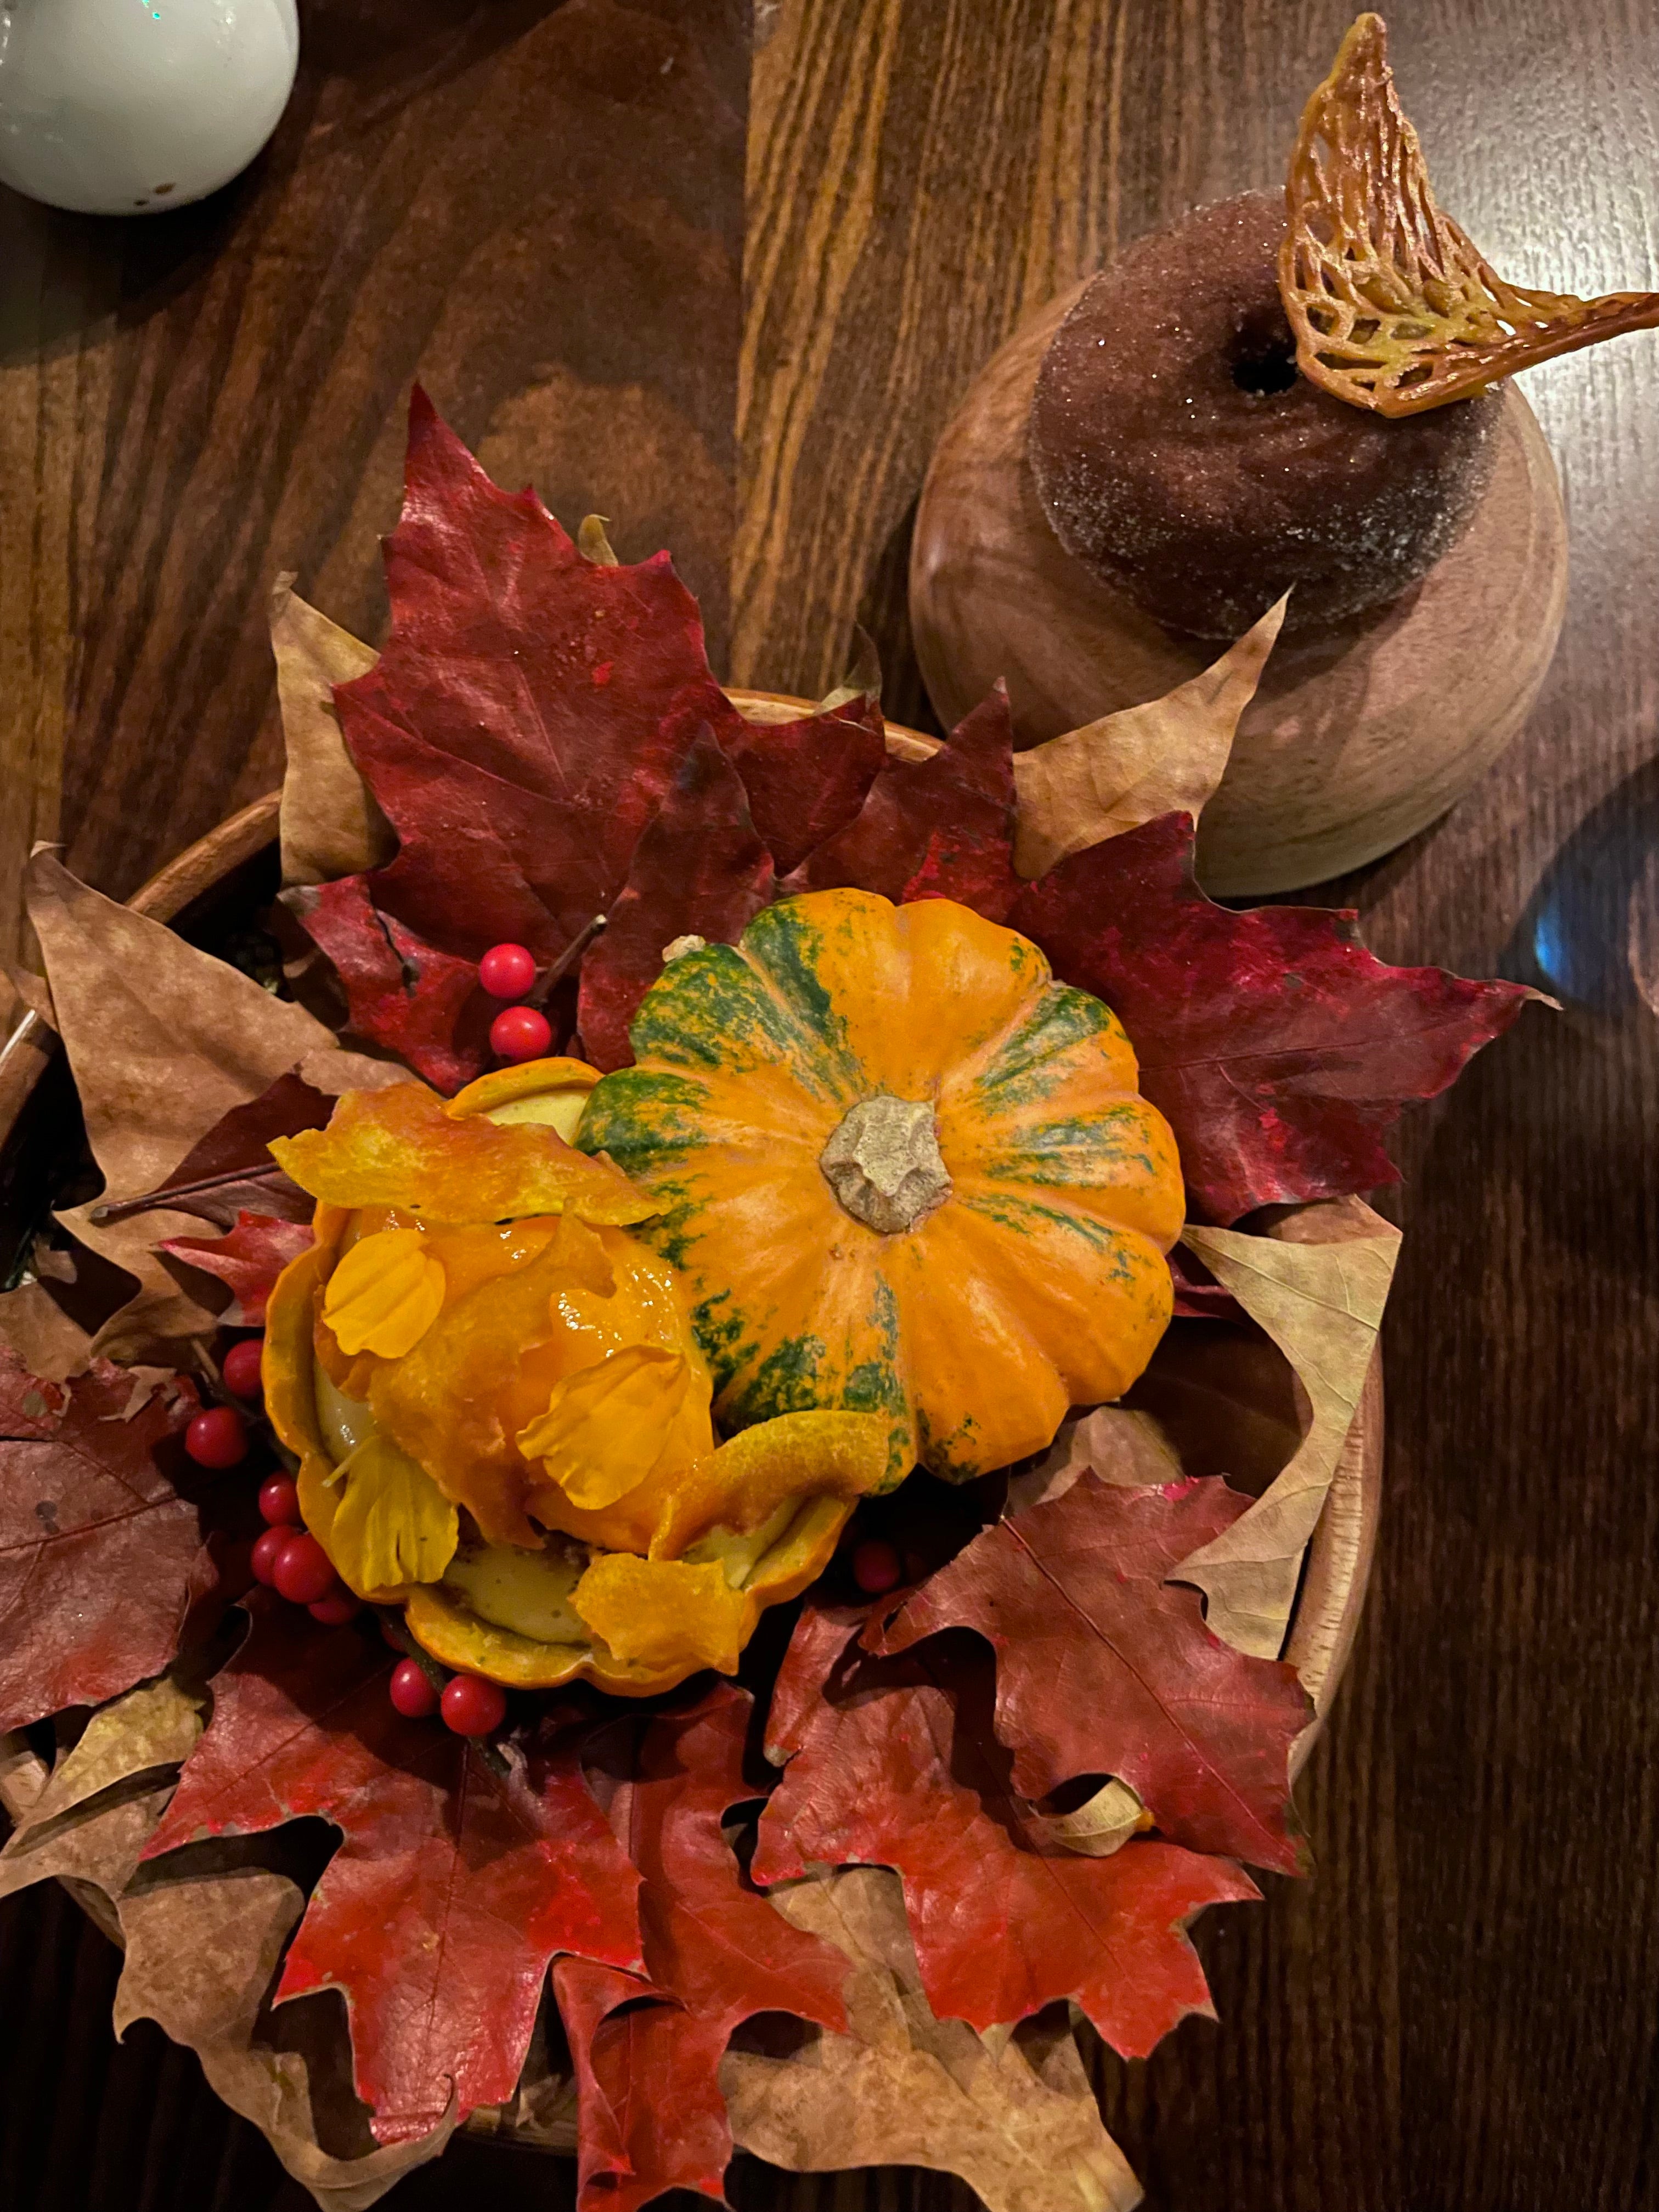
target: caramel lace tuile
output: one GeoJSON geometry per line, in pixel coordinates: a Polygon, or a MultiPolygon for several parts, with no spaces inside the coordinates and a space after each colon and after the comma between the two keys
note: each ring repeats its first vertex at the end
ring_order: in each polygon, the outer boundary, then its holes
{"type": "Polygon", "coordinates": [[[1500,277],[1434,198],[1416,132],[1401,109],[1386,58],[1386,29],[1379,15],[1362,14],[1346,35],[1330,74],[1307,103],[1285,185],[1290,232],[1280,251],[1279,283],[1303,375],[1341,399],[1395,417],[1418,413],[1469,395],[1529,365],[1632,330],[1659,325],[1659,293],[1617,293],[1593,300],[1512,286],[1500,277]]]}

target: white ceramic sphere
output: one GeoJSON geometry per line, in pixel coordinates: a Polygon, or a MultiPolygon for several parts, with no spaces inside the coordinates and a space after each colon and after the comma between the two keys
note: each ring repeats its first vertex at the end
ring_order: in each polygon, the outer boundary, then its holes
{"type": "Polygon", "coordinates": [[[274,131],[295,81],[299,42],[295,0],[0,0],[0,180],[39,201],[78,211],[109,214],[157,212],[201,198],[238,174],[274,131]]]}

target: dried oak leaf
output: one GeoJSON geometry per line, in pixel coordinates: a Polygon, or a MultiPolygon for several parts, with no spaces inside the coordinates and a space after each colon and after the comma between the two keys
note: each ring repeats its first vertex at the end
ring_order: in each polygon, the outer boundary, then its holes
{"type": "Polygon", "coordinates": [[[102,1198],[61,1217],[76,1238],[137,1279],[137,1295],[99,1332],[95,1348],[129,1359],[212,1330],[215,1317],[187,1297],[151,1249],[159,1237],[191,1229],[189,1216],[152,1213],[100,1226],[96,1217],[105,1206],[153,1190],[229,1109],[253,1100],[306,1055],[333,1048],[333,1034],[300,1007],[273,998],[252,980],[163,927],[79,884],[49,852],[39,852],[26,876],[30,916],[42,945],[63,1036],[94,1157],[106,1179],[102,1198]]]}
{"type": "Polygon", "coordinates": [[[202,1838],[257,1833],[311,1815],[337,1826],[343,1840],[317,1885],[288,1956],[276,2002],[337,1987],[348,2002],[358,2094],[373,2110],[376,2140],[392,2143],[428,2134],[454,2106],[458,2115],[510,2096],[529,2041],[543,1980],[552,1955],[566,1949],[627,1968],[640,1964],[634,1873],[584,1783],[571,1733],[507,1750],[504,1776],[478,1745],[396,1714],[386,1690],[394,1654],[358,1626],[323,1632],[306,1614],[255,1591],[246,1602],[253,1622],[247,1641],[215,1681],[214,1717],[145,1855],[147,1860],[202,1838]]]}
{"type": "Polygon", "coordinates": [[[1170,814],[1066,860],[1021,894],[1007,920],[1044,949],[1060,978],[1100,997],[1118,1014],[1137,1053],[1142,1091],[1171,1122],[1194,1210],[1224,1225],[1261,1205],[1346,1194],[1400,1179],[1380,1139],[1406,1103],[1432,1097],[1451,1083],[1474,1052],[1506,1030],[1536,991],[1503,981],[1469,981],[1434,968],[1389,968],[1361,944],[1352,913],[1270,906],[1236,914],[1211,902],[1193,875],[1194,826],[1189,816],[1170,814]]]}
{"type": "Polygon", "coordinates": [[[720,2079],[735,2140],[745,2148],[791,2172],[833,2172],[855,2166],[913,2165],[958,2174],[990,2212],[1132,2212],[1142,2195],[1122,2154],[1104,2130],[1068,2018],[1050,2016],[986,2041],[961,2021],[935,2020],[923,1994],[898,1880],[884,1869],[868,1866],[773,1890],[770,1902],[793,1925],[832,1942],[849,1961],[847,2033],[773,2034],[766,2020],[739,2033],[721,2064],[720,2079]]]}
{"type": "Polygon", "coordinates": [[[604,2205],[631,2212],[673,2186],[720,2199],[733,2144],[718,2073],[733,2029],[758,2012],[783,2013],[838,2031],[848,2025],[842,1992],[848,1962],[832,1945],[789,1925],[745,1877],[721,1825],[729,1808],[757,1794],[744,1776],[744,1749],[751,1703],[746,1692],[723,1684],[688,1711],[659,1713],[639,1732],[625,1725],[611,1754],[619,1777],[610,1808],[613,1828],[644,1879],[640,1895],[645,1982],[568,1959],[554,1966],[555,1989],[577,2068],[580,2090],[581,2212],[604,2205]]]}
{"type": "Polygon", "coordinates": [[[785,894],[849,886],[878,893],[895,902],[929,896],[950,897],[1000,922],[1021,887],[1012,863],[1015,801],[1012,721],[1006,688],[1001,683],[957,726],[948,742],[924,760],[890,758],[876,777],[855,819],[809,854],[780,887],[785,894]]]}
{"type": "Polygon", "coordinates": [[[1040,1816],[1015,1790],[1009,1754],[994,1731],[993,1657],[979,1638],[956,1631],[890,1659],[868,1658],[856,1649],[856,1623],[836,1637],[809,1605],[798,1633],[811,1658],[784,1668],[784,1713],[774,1709],[768,1740],[789,1763],[763,1815],[752,1871],[764,1883],[800,1878],[811,1863],[884,1864],[900,1874],[923,1985],[933,2014],[984,2028],[1020,2021],[1059,1999],[1073,1999],[1123,2056],[1145,2056],[1187,2013],[1212,2011],[1204,1974],[1183,1926],[1203,1905],[1258,1895],[1238,1866],[1159,1841],[1134,1840],[1108,1857],[1083,1856],[1051,1844],[1040,1816]],[[835,1655],[815,1696],[807,1692],[826,1652],[835,1655]]]}
{"type": "Polygon", "coordinates": [[[1314,1711],[1291,1666],[1238,1653],[1206,1627],[1197,1593],[1165,1583],[1182,1561],[1237,1522],[1252,1502],[1218,1477],[1127,1488],[1108,1486],[1090,1472],[1060,1495],[991,1526],[924,1583],[866,1643],[884,1655],[902,1652],[947,1628],[972,1628],[989,1641],[996,1655],[996,1730],[1014,1753],[1013,1784],[1026,1798],[1042,1798],[1076,1776],[1106,1773],[1127,1781],[1170,1841],[1287,1873],[1304,1870],[1305,1850],[1290,1826],[1289,1753],[1314,1711]]]}
{"type": "Polygon", "coordinates": [[[1521,368],[1627,331],[1659,325],[1659,293],[1619,293],[1590,300],[1508,284],[1434,200],[1417,134],[1401,111],[1387,59],[1385,24],[1376,14],[1364,14],[1347,32],[1330,74],[1310,98],[1303,116],[1285,186],[1290,230],[1279,253],[1279,291],[1296,338],[1300,372],[1341,399],[1395,417],[1420,412],[1481,390],[1521,368]]]}
{"type": "Polygon", "coordinates": [[[1014,756],[1018,807],[1013,858],[1020,876],[1036,879],[1066,857],[1169,812],[1182,811],[1196,819],[1225,772],[1240,717],[1249,704],[1284,620],[1289,594],[1279,599],[1212,665],[1161,698],[1115,712],[1014,756]]]}
{"type": "Polygon", "coordinates": [[[151,1395],[130,1419],[125,1417],[134,1395],[132,1375],[100,1359],[75,1383],[59,1388],[32,1377],[10,1350],[0,1348],[0,1732],[76,1705],[98,1705],[164,1669],[173,1658],[190,1604],[214,1578],[195,1506],[177,1494],[164,1468],[169,1445],[199,1404],[188,1382],[151,1395]]]}
{"type": "Polygon", "coordinates": [[[267,1301],[283,1268],[314,1242],[311,1226],[243,1210],[228,1232],[217,1237],[191,1237],[167,1239],[157,1248],[228,1285],[233,1293],[232,1303],[217,1317],[223,1327],[263,1328],[267,1301]]]}
{"type": "Polygon", "coordinates": [[[635,847],[626,885],[608,911],[606,929],[582,961],[578,1018],[584,1055],[605,1073],[632,1064],[629,1027],[646,993],[662,970],[665,950],[676,938],[692,934],[708,942],[732,943],[774,894],[773,858],[754,827],[743,781],[709,729],[702,729],[682,759],[669,792],[635,847]]]}
{"type": "Polygon", "coordinates": [[[165,1675],[129,1691],[94,1713],[76,1742],[58,1759],[42,1792],[16,1824],[0,1856],[0,1897],[47,1878],[57,1878],[102,1893],[97,1915],[108,1933],[113,1929],[110,1915],[128,1884],[172,1792],[177,1771],[200,1736],[208,1694],[194,1667],[178,1662],[165,1675]]]}
{"type": "Polygon", "coordinates": [[[476,963],[440,951],[372,902],[364,877],[356,876],[285,892],[284,902],[333,964],[346,994],[349,1031],[394,1054],[434,1087],[450,1095],[483,1072],[489,1060],[488,1032],[492,1005],[480,988],[476,963]]]}

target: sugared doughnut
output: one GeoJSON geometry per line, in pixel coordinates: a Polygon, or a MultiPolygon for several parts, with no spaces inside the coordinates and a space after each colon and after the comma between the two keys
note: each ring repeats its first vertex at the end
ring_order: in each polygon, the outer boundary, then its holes
{"type": "Polygon", "coordinates": [[[1068,551],[1170,628],[1209,637],[1236,637],[1291,586],[1286,628],[1305,631],[1349,619],[1391,599],[1423,576],[1461,534],[1491,473],[1498,400],[1490,394],[1394,421],[1323,393],[1295,372],[1294,345],[1278,291],[1275,262],[1285,222],[1279,199],[1255,192],[1206,207],[1132,245],[1091,283],[1057,332],[1038,374],[1030,416],[1030,459],[1048,520],[1068,551]]]}

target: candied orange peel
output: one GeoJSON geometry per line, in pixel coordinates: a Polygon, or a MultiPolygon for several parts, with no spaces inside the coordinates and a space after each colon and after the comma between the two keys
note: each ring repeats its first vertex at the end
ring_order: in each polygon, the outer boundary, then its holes
{"type": "Polygon", "coordinates": [[[1395,417],[1423,412],[1476,392],[1528,366],[1633,330],[1659,325],[1659,294],[1624,292],[1592,299],[1514,286],[1504,280],[1434,198],[1417,134],[1401,111],[1387,59],[1385,24],[1376,14],[1361,15],[1345,37],[1330,74],[1306,104],[1285,185],[1289,232],[1279,255],[1279,288],[1304,376],[1346,402],[1395,417]]]}

